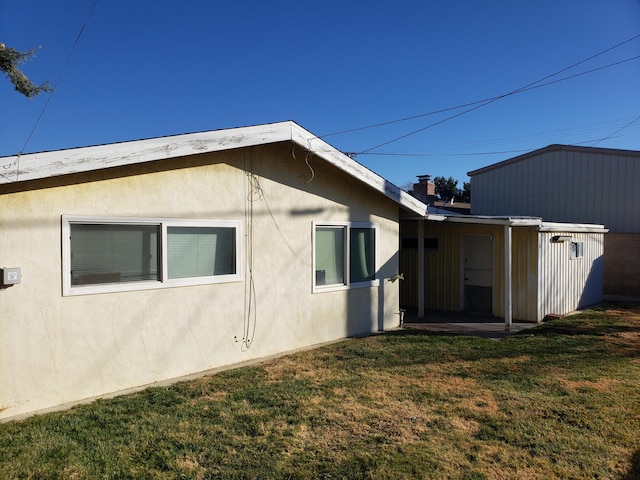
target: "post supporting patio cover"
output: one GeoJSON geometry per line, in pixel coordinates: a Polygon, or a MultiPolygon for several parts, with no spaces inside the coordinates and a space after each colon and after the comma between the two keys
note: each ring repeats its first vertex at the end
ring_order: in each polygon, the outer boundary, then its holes
{"type": "Polygon", "coordinates": [[[418,223],[418,283],[417,287],[418,289],[418,318],[424,318],[425,314],[425,300],[424,296],[425,280],[424,249],[424,220],[419,220],[418,223]]]}
{"type": "Polygon", "coordinates": [[[511,225],[507,223],[504,227],[505,239],[504,244],[505,266],[504,277],[505,275],[504,290],[504,303],[505,330],[509,332],[512,322],[512,229],[511,225]]]}

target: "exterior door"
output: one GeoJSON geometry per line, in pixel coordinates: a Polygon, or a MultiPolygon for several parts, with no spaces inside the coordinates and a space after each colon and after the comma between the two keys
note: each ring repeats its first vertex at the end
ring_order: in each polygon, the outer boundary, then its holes
{"type": "Polygon", "coordinates": [[[462,289],[464,310],[479,313],[492,314],[493,274],[493,237],[489,235],[463,235],[462,239],[463,283],[462,289]]]}

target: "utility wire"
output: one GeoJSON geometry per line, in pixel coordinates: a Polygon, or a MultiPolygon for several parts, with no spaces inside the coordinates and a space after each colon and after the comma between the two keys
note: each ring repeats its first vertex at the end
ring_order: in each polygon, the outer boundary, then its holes
{"type": "Polygon", "coordinates": [[[640,121],[640,115],[629,122],[608,135],[599,139],[592,144],[592,146],[594,146],[612,137],[624,129],[639,121],[640,121]]]}
{"type": "Polygon", "coordinates": [[[472,111],[506,97],[536,88],[549,85],[607,68],[640,58],[640,56],[635,57],[577,74],[572,76],[546,83],[542,85],[536,85],[552,77],[556,76],[579,65],[611,51],[621,46],[640,38],[640,33],[630,38],[575,63],[556,72],[508,93],[493,97],[426,113],[389,121],[356,128],[327,134],[319,136],[321,138],[383,126],[415,119],[471,106],[476,106],[466,111],[452,116],[444,120],[428,126],[366,150],[358,153],[365,153],[419,132],[464,114],[472,111]]]}
{"type": "Polygon", "coordinates": [[[561,71],[545,77],[520,88],[499,96],[480,102],[475,102],[477,105],[473,107],[439,121],[433,123],[421,128],[380,144],[360,152],[357,152],[356,155],[366,153],[410,136],[464,115],[478,109],[502,99],[517,94],[558,83],[571,79],[625,63],[631,61],[639,59],[640,55],[617,62],[559,79],[544,83],[538,84],[538,83],[559,73],[566,70],[566,68],[561,71]]]}
{"type": "Polygon", "coordinates": [[[61,71],[38,117],[25,142],[17,155],[16,164],[16,181],[18,180],[19,172],[19,165],[20,157],[24,152],[44,115],[45,112],[69,64],[74,52],[87,25],[97,5],[98,0],[95,0],[92,7],[79,32],[74,42],[61,71]]]}
{"type": "MultiPolygon", "coordinates": [[[[465,150],[495,147],[503,145],[508,146],[518,143],[529,143],[553,138],[589,134],[592,139],[579,142],[570,142],[576,145],[587,145],[607,139],[620,137],[619,132],[635,123],[640,121],[640,117],[626,117],[618,120],[563,129],[544,132],[528,135],[499,138],[477,142],[449,144],[436,146],[432,146],[429,153],[393,152],[368,152],[362,155],[411,157],[456,156],[468,156],[501,154],[522,153],[531,149],[516,149],[483,151],[461,152],[452,153],[447,151],[452,149],[465,150]],[[605,130],[609,131],[613,128],[617,128],[614,132],[603,138],[592,138],[605,130]]],[[[633,135],[633,132],[625,135],[633,135]]]]}

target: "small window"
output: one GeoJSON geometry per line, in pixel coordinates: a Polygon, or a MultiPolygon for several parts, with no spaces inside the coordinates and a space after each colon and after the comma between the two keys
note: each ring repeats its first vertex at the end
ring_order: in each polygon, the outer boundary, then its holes
{"type": "Polygon", "coordinates": [[[240,222],[195,220],[71,217],[64,216],[62,225],[63,237],[63,295],[70,295],[109,292],[236,281],[241,279],[239,258],[240,222]]]}
{"type": "MultiPolygon", "coordinates": [[[[438,251],[439,246],[438,237],[425,237],[423,240],[423,246],[425,251],[438,251]]],[[[418,249],[418,239],[414,237],[410,237],[408,238],[403,238],[401,241],[401,245],[403,249],[418,249]]]]}
{"type": "Polygon", "coordinates": [[[357,286],[372,286],[376,283],[377,261],[377,225],[365,223],[347,223],[343,224],[314,224],[314,290],[332,290],[357,286]]]}
{"type": "Polygon", "coordinates": [[[579,258],[583,258],[584,254],[584,242],[571,242],[570,247],[570,258],[575,259],[579,258]]]}

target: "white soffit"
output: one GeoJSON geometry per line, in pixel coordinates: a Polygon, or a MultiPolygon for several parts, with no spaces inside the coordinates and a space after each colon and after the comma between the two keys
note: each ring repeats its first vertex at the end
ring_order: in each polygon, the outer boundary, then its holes
{"type": "Polygon", "coordinates": [[[287,121],[277,123],[139,140],[119,143],[5,157],[0,158],[0,185],[129,165],[199,154],[281,142],[291,141],[391,199],[406,209],[421,216],[426,216],[427,206],[389,182],[293,122],[287,121]]]}

